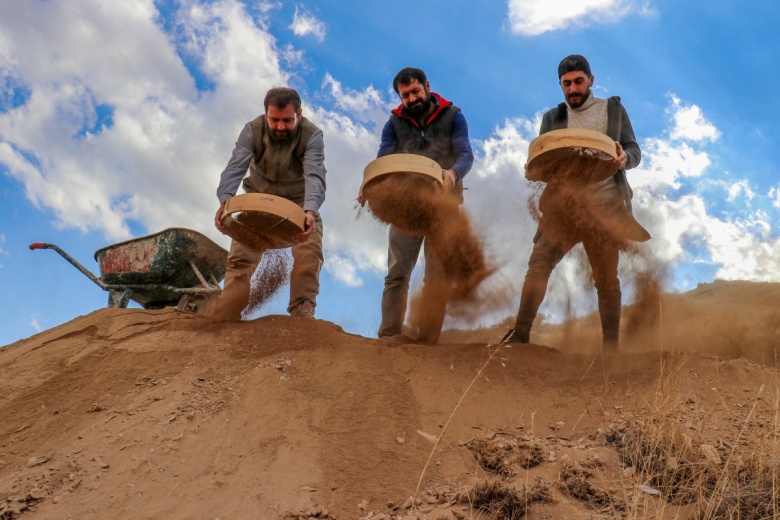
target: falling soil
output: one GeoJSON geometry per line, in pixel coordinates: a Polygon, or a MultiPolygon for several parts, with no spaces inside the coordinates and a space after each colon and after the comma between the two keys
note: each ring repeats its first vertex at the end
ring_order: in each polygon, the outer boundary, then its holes
{"type": "Polygon", "coordinates": [[[599,247],[613,246],[623,251],[627,249],[628,241],[620,231],[617,221],[626,215],[614,213],[604,214],[604,206],[597,206],[591,198],[587,186],[581,184],[565,183],[550,183],[544,191],[539,202],[539,209],[545,216],[540,222],[540,230],[548,238],[562,245],[581,242],[589,242],[599,247]]]}
{"type": "Polygon", "coordinates": [[[662,319],[661,300],[663,285],[667,277],[666,266],[657,260],[650,251],[634,246],[627,250],[627,256],[625,264],[634,277],[633,283],[634,289],[634,305],[627,311],[623,329],[623,335],[629,342],[638,343],[645,343],[649,345],[657,345],[660,339],[658,334],[662,319]]]}
{"type": "MultiPolygon", "coordinates": [[[[543,177],[548,181],[537,204],[534,197],[529,198],[528,205],[532,215],[539,223],[539,232],[565,249],[581,242],[593,250],[615,249],[622,252],[622,264],[633,284],[637,304],[628,317],[627,333],[634,337],[643,335],[658,323],[658,303],[666,270],[655,258],[650,250],[644,249],[638,244],[649,239],[650,235],[633,217],[630,211],[621,204],[611,204],[598,200],[591,183],[604,179],[604,168],[611,163],[603,157],[585,154],[581,149],[575,148],[541,155],[534,162],[534,173],[526,172],[529,178],[539,178],[541,170],[545,170],[543,177]]],[[[593,268],[583,254],[581,273],[592,274],[593,268]]]]}
{"type": "Polygon", "coordinates": [[[251,281],[250,290],[249,302],[243,313],[245,316],[249,316],[259,309],[272,298],[289,279],[291,263],[291,259],[286,250],[282,249],[272,249],[265,252],[251,281]]]}
{"type": "Polygon", "coordinates": [[[428,179],[412,174],[395,174],[378,178],[363,189],[370,210],[379,220],[396,226],[404,232],[423,235],[433,249],[442,266],[446,278],[450,283],[449,298],[453,300],[467,299],[484,279],[493,272],[486,262],[481,241],[476,237],[467,215],[460,208],[456,199],[443,192],[428,179]]]}
{"type": "Polygon", "coordinates": [[[597,244],[612,245],[622,250],[626,249],[630,241],[647,241],[651,236],[634,219],[630,211],[622,205],[606,203],[597,199],[593,185],[611,178],[614,172],[610,157],[602,152],[588,148],[570,147],[548,151],[537,157],[527,166],[526,177],[531,180],[542,180],[548,183],[539,200],[538,210],[529,202],[529,208],[535,219],[540,219],[542,213],[548,216],[541,221],[545,235],[563,243],[587,241],[597,244]]]}

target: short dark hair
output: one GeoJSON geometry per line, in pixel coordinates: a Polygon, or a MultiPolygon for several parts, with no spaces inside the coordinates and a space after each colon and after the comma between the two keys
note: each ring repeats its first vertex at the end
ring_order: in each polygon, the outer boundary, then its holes
{"type": "Polygon", "coordinates": [[[393,87],[396,93],[399,93],[399,85],[409,85],[412,81],[416,80],[424,87],[428,80],[424,71],[418,68],[407,67],[400,70],[396,75],[393,81],[393,87]]]}
{"type": "Polygon", "coordinates": [[[558,78],[560,79],[565,73],[579,71],[584,72],[588,77],[592,76],[590,66],[586,58],[580,55],[569,55],[561,61],[558,67],[558,78]]]}
{"type": "Polygon", "coordinates": [[[266,95],[264,101],[264,106],[266,113],[270,104],[280,109],[284,108],[293,103],[295,112],[298,112],[301,108],[301,99],[297,91],[293,89],[285,87],[276,87],[269,90],[266,95]]]}

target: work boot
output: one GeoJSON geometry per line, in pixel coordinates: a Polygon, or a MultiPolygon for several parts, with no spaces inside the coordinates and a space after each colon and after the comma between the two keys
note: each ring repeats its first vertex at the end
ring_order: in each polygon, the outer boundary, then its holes
{"type": "Polygon", "coordinates": [[[309,301],[303,301],[295,307],[289,312],[291,317],[314,319],[314,304],[309,301]]]}
{"type": "Polygon", "coordinates": [[[528,344],[530,334],[521,332],[514,329],[510,329],[501,340],[500,344],[509,343],[513,343],[528,344]]]}

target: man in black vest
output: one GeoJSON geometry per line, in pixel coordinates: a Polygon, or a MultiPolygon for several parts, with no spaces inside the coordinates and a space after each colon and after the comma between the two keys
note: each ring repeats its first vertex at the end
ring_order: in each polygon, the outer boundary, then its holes
{"type": "MultiPolygon", "coordinates": [[[[265,113],[245,125],[240,133],[229,161],[221,176],[217,192],[220,206],[215,216],[215,225],[220,232],[227,233],[221,222],[225,202],[235,195],[242,180],[246,193],[266,193],[286,198],[300,205],[305,212],[304,229],[297,237],[298,243],[292,247],[293,265],[290,277],[290,299],[288,311],[294,317],[313,318],[319,289],[319,276],[323,261],[322,243],[323,225],[318,211],[325,197],[324,141],[322,131],[302,115],[300,96],[294,89],[278,87],[268,91],[264,100],[265,113]]],[[[228,257],[223,291],[220,296],[185,302],[180,307],[223,321],[239,320],[249,300],[251,279],[263,254],[233,239],[228,257]]]]}
{"type": "Polygon", "coordinates": [[[631,191],[624,172],[639,165],[641,154],[628,115],[619,98],[600,99],[595,97],[591,89],[594,81],[588,61],[581,55],[570,55],[561,61],[558,68],[559,83],[566,101],[543,115],[540,134],[563,128],[579,128],[595,130],[610,136],[615,142],[617,158],[612,161],[615,174],[605,180],[587,185],[574,195],[578,202],[577,209],[583,216],[576,231],[564,223],[571,215],[563,215],[554,199],[557,194],[547,187],[540,198],[539,207],[542,214],[536,234],[521,295],[521,301],[514,329],[505,336],[505,342],[528,343],[532,325],[546,292],[549,278],[556,265],[577,244],[582,242],[590,263],[597,292],[604,351],[616,351],[618,347],[621,307],[621,291],[617,272],[619,255],[627,240],[645,241],[650,236],[631,216],[631,191]]]}
{"type": "MultiPolygon", "coordinates": [[[[393,88],[400,97],[401,105],[394,109],[383,129],[378,157],[396,153],[418,154],[434,160],[441,166],[444,188],[462,202],[463,179],[473,165],[473,155],[468,136],[468,126],[460,109],[430,89],[430,85],[424,72],[420,69],[408,67],[398,72],[393,81],[393,88]]],[[[421,323],[418,340],[432,344],[438,341],[446,310],[446,292],[440,289],[445,282],[441,264],[423,236],[409,235],[391,224],[389,233],[388,268],[382,299],[382,322],[378,331],[378,337],[401,335],[407,304],[409,281],[423,243],[426,267],[421,305],[425,310],[426,321],[421,323]]]]}

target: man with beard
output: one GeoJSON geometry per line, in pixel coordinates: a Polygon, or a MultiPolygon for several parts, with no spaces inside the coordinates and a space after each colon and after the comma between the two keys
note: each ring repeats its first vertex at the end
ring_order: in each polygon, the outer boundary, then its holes
{"type": "MultiPolygon", "coordinates": [[[[383,129],[377,157],[398,153],[407,153],[425,156],[437,162],[442,169],[443,188],[462,204],[463,196],[463,179],[473,165],[473,155],[468,136],[467,122],[460,109],[438,94],[431,91],[426,75],[421,69],[407,67],[398,72],[393,81],[393,87],[401,100],[401,105],[394,109],[383,129]]],[[[423,236],[406,233],[391,224],[389,233],[388,266],[381,303],[382,320],[378,333],[379,337],[401,334],[407,306],[409,282],[421,248],[424,244],[425,265],[424,282],[420,305],[426,315],[419,325],[418,341],[434,344],[438,341],[445,315],[447,299],[447,285],[440,262],[423,236]]]]}
{"type": "MultiPolygon", "coordinates": [[[[302,206],[305,214],[304,230],[297,237],[298,243],[292,247],[293,267],[290,276],[290,297],[288,312],[293,317],[313,318],[319,289],[319,275],[323,262],[322,242],[323,226],[319,211],[325,197],[324,141],[322,131],[302,115],[300,96],[294,89],[279,87],[268,91],[264,100],[265,113],[245,125],[239,135],[230,159],[222,174],[217,191],[220,206],[215,217],[215,225],[220,232],[227,234],[220,220],[226,201],[235,195],[242,180],[246,193],[265,193],[286,198],[302,206]]],[[[223,291],[220,295],[197,299],[190,297],[180,307],[224,321],[238,320],[250,297],[250,281],[263,254],[233,239],[228,257],[223,291]]]]}
{"type": "Polygon", "coordinates": [[[559,83],[566,101],[544,114],[541,125],[540,134],[563,128],[579,128],[595,130],[610,136],[615,142],[617,157],[612,162],[615,174],[605,180],[587,185],[568,195],[548,185],[539,200],[539,208],[542,214],[536,234],[521,295],[521,300],[515,326],[504,338],[505,342],[528,343],[533,322],[546,293],[548,281],[552,271],[564,256],[578,243],[582,242],[590,263],[597,293],[602,330],[603,347],[605,351],[616,351],[618,347],[621,306],[621,291],[617,273],[619,253],[625,246],[627,240],[647,240],[650,236],[631,216],[631,191],[624,172],[639,165],[641,154],[627,113],[617,96],[606,99],[595,98],[591,89],[594,81],[588,61],[581,55],[570,55],[561,61],[558,67],[559,83]]]}

